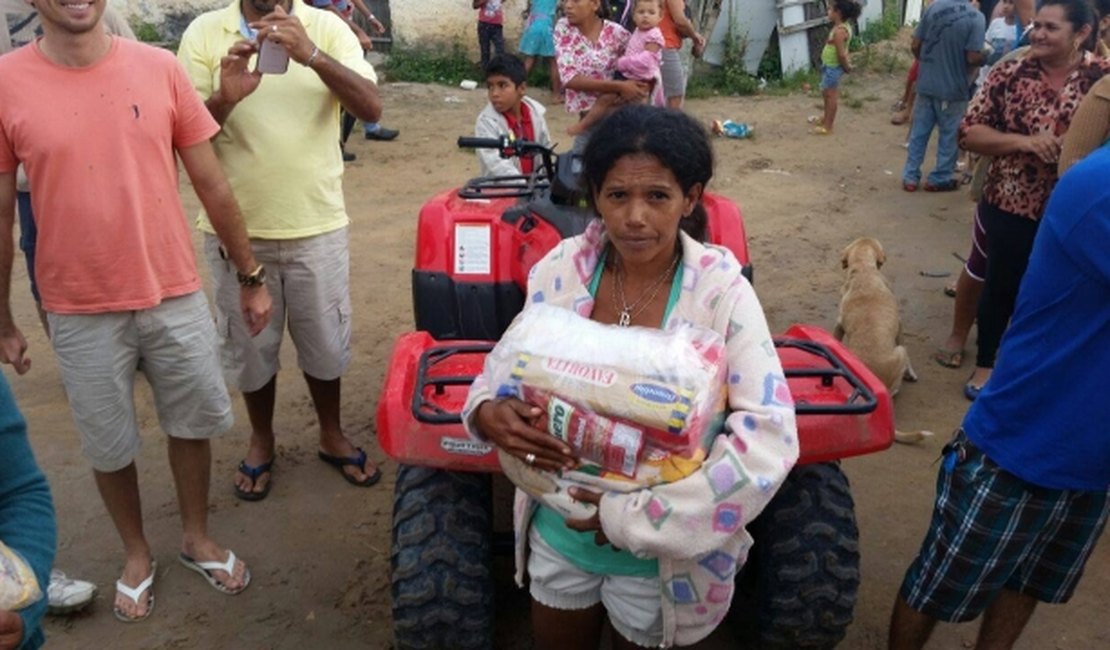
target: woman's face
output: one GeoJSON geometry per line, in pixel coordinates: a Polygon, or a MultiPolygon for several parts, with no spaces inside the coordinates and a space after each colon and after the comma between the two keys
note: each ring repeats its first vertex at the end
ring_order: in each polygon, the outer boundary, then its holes
{"type": "Polygon", "coordinates": [[[690,214],[701,195],[702,187],[696,183],[687,193],[683,192],[672,171],[653,156],[645,154],[634,154],[619,158],[609,171],[595,196],[595,206],[602,219],[611,242],[627,270],[672,258],[674,252],[681,218],[690,214]]]}
{"type": "Polygon", "coordinates": [[[570,24],[576,26],[588,20],[592,17],[596,17],[600,7],[600,0],[563,0],[563,8],[564,14],[570,24]]]}
{"type": "Polygon", "coordinates": [[[1048,5],[1039,10],[1035,17],[1030,38],[1032,57],[1044,60],[1065,60],[1075,53],[1089,32],[1089,26],[1084,26],[1078,33],[1067,19],[1064,7],[1057,5],[1048,5]]]}

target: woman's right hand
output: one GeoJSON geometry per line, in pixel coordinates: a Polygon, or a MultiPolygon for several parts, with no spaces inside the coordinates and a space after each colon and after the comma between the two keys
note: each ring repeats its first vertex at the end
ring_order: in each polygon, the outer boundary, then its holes
{"type": "Polygon", "coordinates": [[[536,428],[536,424],[543,416],[543,410],[515,398],[488,400],[479,405],[474,418],[474,425],[488,440],[507,453],[537,468],[553,471],[574,469],[578,464],[578,460],[568,445],[545,431],[536,428]],[[534,455],[534,462],[528,463],[529,454],[534,455]]]}
{"type": "Polygon", "coordinates": [[[619,96],[622,103],[634,103],[639,102],[647,98],[650,86],[647,82],[632,80],[624,80],[620,82],[621,86],[619,96]]]}
{"type": "Polygon", "coordinates": [[[1041,159],[1044,163],[1054,163],[1058,161],[1062,143],[1061,139],[1049,132],[1042,132],[1037,134],[1026,136],[1022,147],[1024,151],[1035,155],[1041,159]]]}

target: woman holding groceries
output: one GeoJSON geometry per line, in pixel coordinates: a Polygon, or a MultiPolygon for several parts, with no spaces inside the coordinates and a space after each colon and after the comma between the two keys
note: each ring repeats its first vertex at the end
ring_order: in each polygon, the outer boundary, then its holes
{"type": "MultiPolygon", "coordinates": [[[[626,492],[569,488],[571,498],[597,507],[591,518],[566,520],[518,489],[514,520],[518,582],[529,572],[536,648],[597,648],[608,619],[615,649],[697,644],[723,620],[732,599],[734,576],[745,561],[753,541],[745,529],[769,501],[799,456],[793,405],[761,306],[731,251],[703,243],[707,217],[700,200],[714,168],[709,136],[697,122],[681,112],[635,104],[619,110],[599,124],[584,153],[584,179],[590,204],[599,217],[582,235],[564,240],[531,270],[525,312],[541,302],[615,328],[631,326],[669,332],[693,324],[720,335],[727,364],[727,415],[722,432],[708,440],[699,468],[676,480],[626,492]]],[[[487,369],[472,385],[463,420],[472,436],[496,445],[505,459],[554,474],[572,471],[582,461],[571,447],[547,432],[542,409],[517,399],[498,397],[487,369]]]]}

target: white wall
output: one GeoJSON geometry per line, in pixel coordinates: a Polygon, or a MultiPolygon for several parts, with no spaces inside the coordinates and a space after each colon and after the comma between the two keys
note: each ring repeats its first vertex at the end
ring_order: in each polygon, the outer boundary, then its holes
{"type": "MultiPolygon", "coordinates": [[[[471,0],[391,0],[390,5],[394,39],[408,43],[445,43],[460,42],[473,52],[477,52],[477,37],[476,33],[477,13],[471,6],[471,0]]],[[[177,39],[185,27],[198,13],[229,5],[231,0],[108,0],[111,4],[124,13],[132,23],[149,23],[156,26],[167,40],[177,39]]],[[[506,43],[510,50],[515,50],[520,37],[523,22],[520,15],[526,4],[526,0],[505,0],[505,32],[506,43]]]]}
{"type": "MultiPolygon", "coordinates": [[[[393,21],[394,39],[407,43],[447,43],[460,42],[473,52],[477,52],[477,12],[471,8],[471,0],[391,0],[390,9],[393,21]]],[[[504,32],[507,49],[515,52],[522,30],[521,13],[526,5],[526,0],[504,0],[505,27],[504,32]]]]}

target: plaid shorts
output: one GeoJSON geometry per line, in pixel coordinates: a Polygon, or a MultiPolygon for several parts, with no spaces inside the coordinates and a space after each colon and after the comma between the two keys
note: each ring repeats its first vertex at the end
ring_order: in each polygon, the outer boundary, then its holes
{"type": "Polygon", "coordinates": [[[906,573],[899,595],[912,609],[943,621],[962,622],[977,618],[1002,588],[1026,594],[1046,603],[1063,603],[1071,597],[1088,559],[1107,521],[1109,493],[1045,489],[1025,482],[1002,469],[976,448],[960,430],[942,453],[942,464],[937,483],[937,495],[932,520],[919,554],[906,573]]]}

